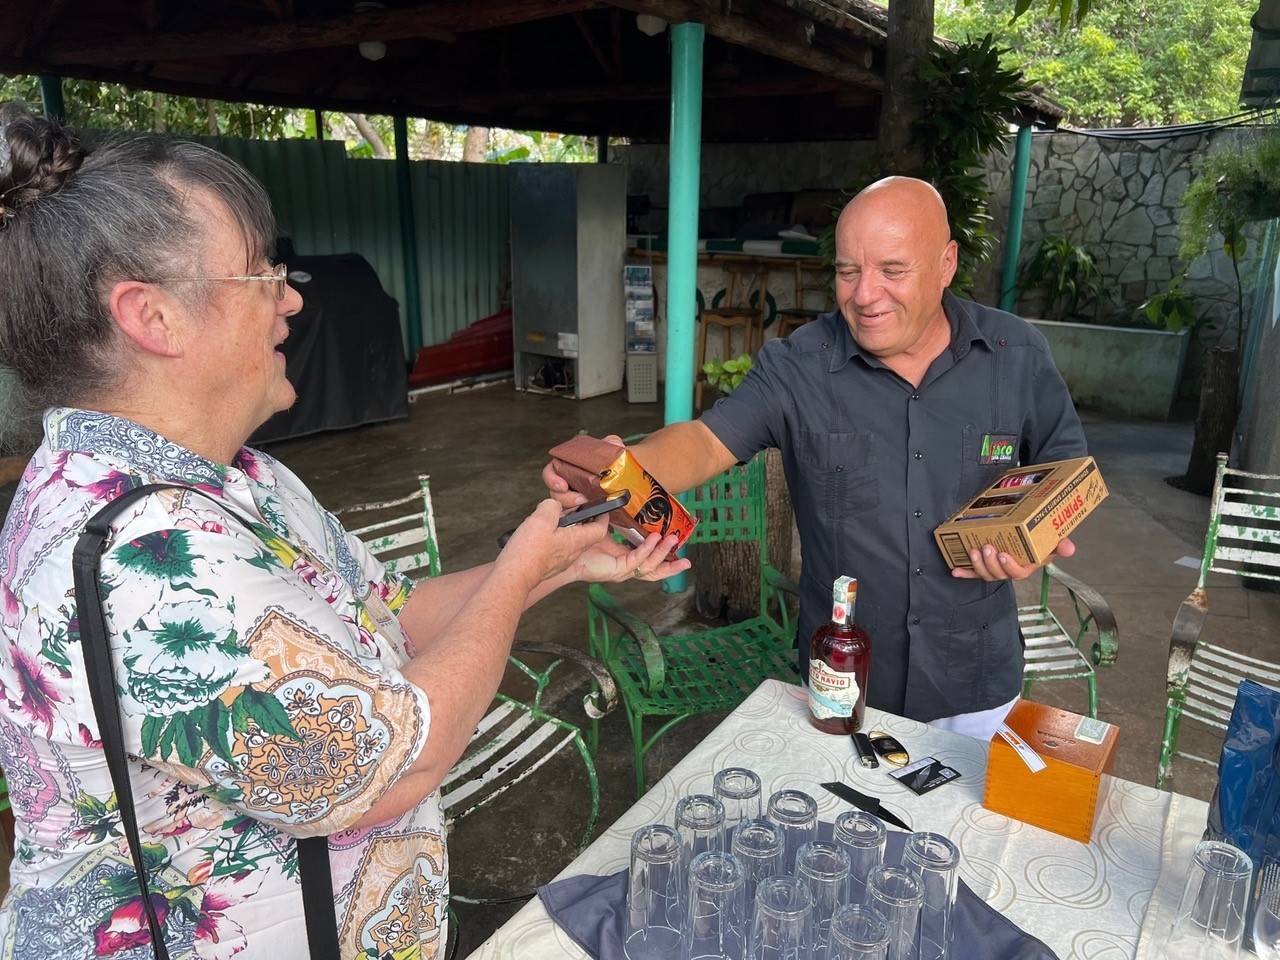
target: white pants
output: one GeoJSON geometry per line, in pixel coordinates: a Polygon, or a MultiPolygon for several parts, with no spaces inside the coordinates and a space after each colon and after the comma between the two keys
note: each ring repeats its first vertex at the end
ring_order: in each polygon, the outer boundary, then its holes
{"type": "Polygon", "coordinates": [[[1006,704],[992,709],[962,714],[930,721],[930,725],[955,733],[986,741],[990,741],[995,736],[996,732],[1020,697],[1016,697],[1006,704]]]}

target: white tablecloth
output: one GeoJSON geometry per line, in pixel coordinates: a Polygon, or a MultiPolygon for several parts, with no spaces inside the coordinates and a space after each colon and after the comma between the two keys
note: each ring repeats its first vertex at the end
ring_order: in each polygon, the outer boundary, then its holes
{"type": "MultiPolygon", "coordinates": [[[[848,738],[821,734],[808,724],[804,689],[768,680],[559,875],[608,874],[627,867],[631,834],[646,823],[671,820],[677,798],[695,792],[710,793],[713,773],[727,766],[746,766],[761,775],[764,797],[783,787],[803,789],[818,800],[820,818],[831,821],[849,806],[817,785],[839,779],[881,799],[909,825],[949,835],[962,852],[961,874],[969,887],[1018,925],[1042,940],[1064,960],[1133,960],[1147,907],[1161,871],[1162,837],[1170,814],[1171,794],[1110,777],[1092,844],[1084,845],[986,810],[981,805],[988,744],[869,709],[866,729],[883,729],[901,740],[914,759],[933,755],[958,770],[962,778],[919,798],[888,776],[884,765],[870,771],[859,766],[848,738]]],[[[586,956],[551,920],[536,897],[471,955],[480,960],[518,960],[586,956]]],[[[1202,802],[1179,796],[1173,810],[1179,834],[1203,830],[1207,808],[1202,802]]]]}

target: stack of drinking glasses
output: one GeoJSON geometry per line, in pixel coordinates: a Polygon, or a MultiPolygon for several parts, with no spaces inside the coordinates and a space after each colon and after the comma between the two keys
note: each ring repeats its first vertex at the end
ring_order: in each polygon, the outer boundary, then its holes
{"type": "Polygon", "coordinates": [[[945,960],[951,938],[952,911],[958,888],[958,851],[946,837],[930,833],[910,834],[898,864],[885,864],[886,830],[879,818],[857,810],[839,815],[830,840],[818,840],[817,802],[799,789],[778,790],[762,808],[761,779],[749,769],[729,767],[715,775],[712,794],[687,795],[678,801],[673,825],[652,824],[636,830],[632,841],[624,952],[632,960],[945,960]]]}
{"type": "MultiPolygon", "coordinates": [[[[1215,958],[1234,958],[1240,955],[1245,933],[1250,891],[1253,881],[1253,862],[1245,852],[1230,844],[1216,841],[1201,841],[1196,846],[1177,913],[1168,938],[1163,956],[1171,960],[1211,960],[1215,958]]],[[[1264,958],[1280,957],[1280,889],[1270,896],[1264,876],[1260,879],[1253,934],[1258,956],[1264,958]]]]}

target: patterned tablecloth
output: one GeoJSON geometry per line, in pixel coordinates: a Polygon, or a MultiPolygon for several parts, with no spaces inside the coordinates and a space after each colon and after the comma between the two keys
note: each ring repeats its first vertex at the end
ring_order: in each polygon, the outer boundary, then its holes
{"type": "MultiPolygon", "coordinates": [[[[1087,846],[986,810],[981,805],[988,744],[869,709],[868,729],[882,729],[899,738],[915,760],[932,754],[960,772],[961,779],[920,798],[887,776],[885,765],[871,771],[858,766],[849,739],[821,734],[808,725],[804,689],[768,680],[559,875],[606,874],[627,867],[631,833],[648,822],[671,821],[676,800],[694,792],[710,793],[713,773],[727,766],[746,766],[761,775],[764,796],[786,787],[806,790],[818,800],[820,818],[830,821],[849,807],[817,784],[840,779],[880,799],[908,824],[948,835],[962,852],[962,876],[972,889],[1022,928],[1040,938],[1064,960],[1130,960],[1135,956],[1146,910],[1161,873],[1162,840],[1168,820],[1170,832],[1197,833],[1203,829],[1208,806],[1182,796],[1171,806],[1172,794],[1111,778],[1092,843],[1087,846]]],[[[480,960],[516,960],[587,956],[556,926],[535,897],[471,956],[480,960]]]]}

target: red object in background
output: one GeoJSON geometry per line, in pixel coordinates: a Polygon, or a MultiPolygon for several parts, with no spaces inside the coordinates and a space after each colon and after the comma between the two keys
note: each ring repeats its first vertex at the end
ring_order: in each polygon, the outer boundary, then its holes
{"type": "Polygon", "coordinates": [[[513,343],[512,310],[508,309],[477,321],[457,332],[445,342],[420,349],[409,377],[409,390],[444,383],[467,377],[511,370],[513,365],[513,343]]]}

